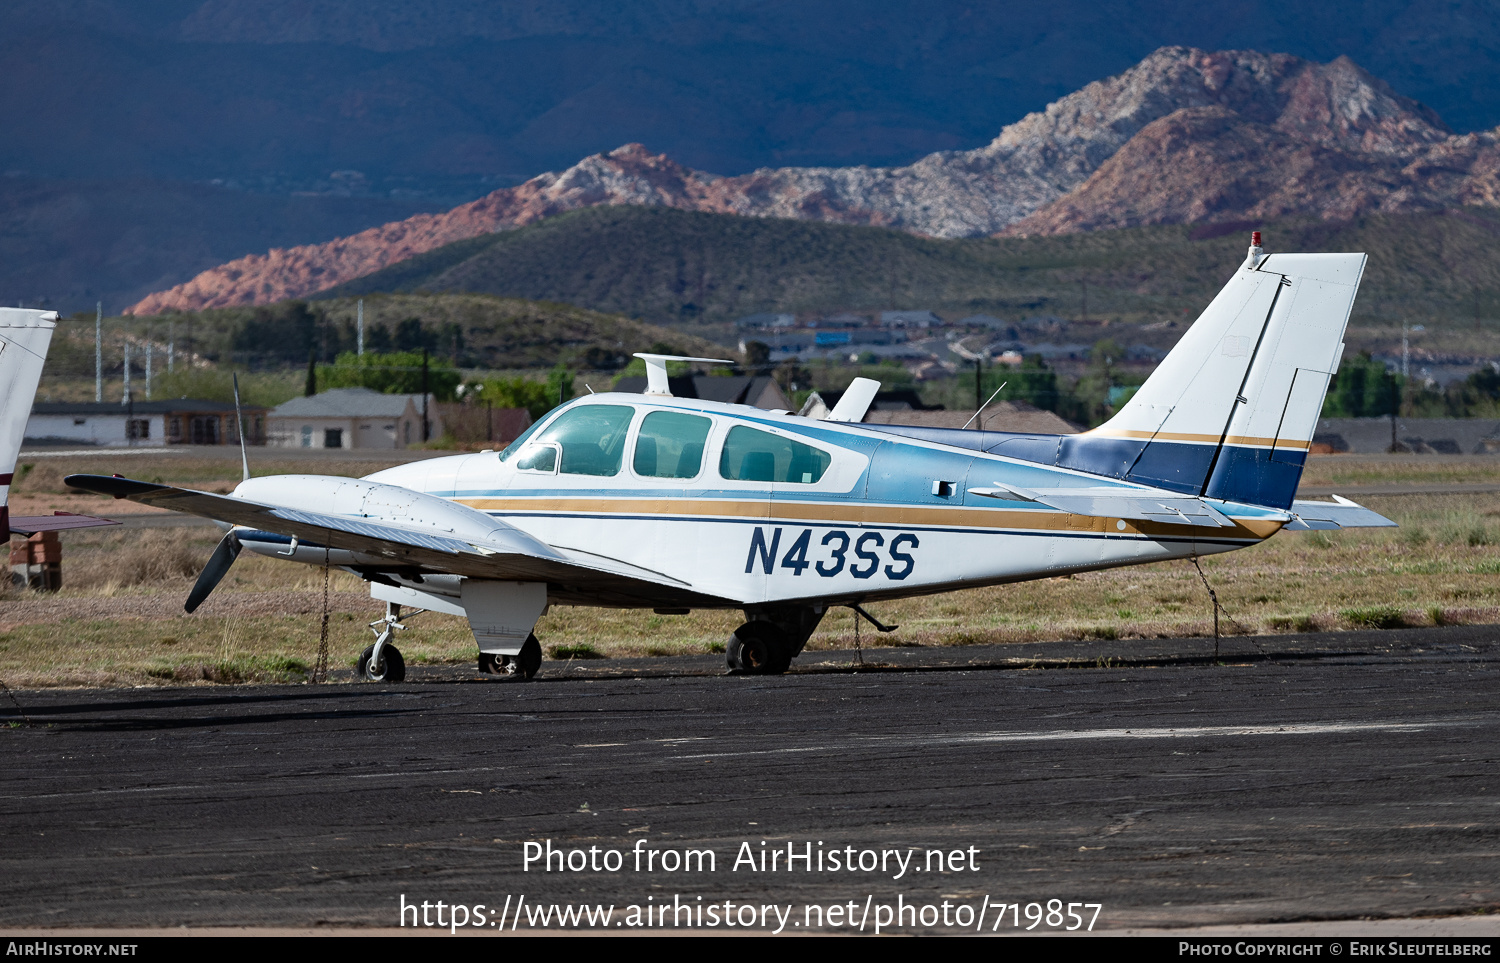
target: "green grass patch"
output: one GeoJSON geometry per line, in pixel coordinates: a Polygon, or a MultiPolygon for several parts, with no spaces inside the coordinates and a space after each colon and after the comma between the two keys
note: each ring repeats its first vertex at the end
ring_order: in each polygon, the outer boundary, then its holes
{"type": "Polygon", "coordinates": [[[1370,606],[1342,610],[1339,615],[1349,623],[1357,626],[1382,629],[1400,628],[1407,624],[1406,616],[1403,610],[1393,606],[1370,606]]]}
{"type": "Polygon", "coordinates": [[[607,657],[600,652],[590,643],[575,643],[571,644],[557,645],[548,647],[548,654],[554,660],[583,659],[601,659],[607,657]]]}

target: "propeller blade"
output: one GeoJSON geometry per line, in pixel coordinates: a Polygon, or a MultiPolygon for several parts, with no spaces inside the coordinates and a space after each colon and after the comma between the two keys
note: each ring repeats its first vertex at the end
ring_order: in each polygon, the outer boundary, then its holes
{"type": "Polygon", "coordinates": [[[241,543],[231,530],[224,536],[198,578],[184,605],[185,611],[191,614],[208,597],[227,572],[241,551],[241,543]]]}

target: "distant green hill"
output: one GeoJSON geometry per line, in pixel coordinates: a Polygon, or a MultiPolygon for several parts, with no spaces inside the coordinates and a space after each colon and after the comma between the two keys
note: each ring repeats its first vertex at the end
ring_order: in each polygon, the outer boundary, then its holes
{"type": "Polygon", "coordinates": [[[489,293],[570,303],[660,323],[721,322],[751,313],[928,308],[956,316],[983,311],[1005,317],[1038,314],[1148,322],[1196,314],[1243,258],[1251,226],[1260,226],[1270,251],[1367,251],[1371,259],[1354,322],[1381,325],[1404,320],[1471,325],[1476,311],[1486,319],[1500,314],[1500,212],[1485,207],[1418,215],[1376,215],[1341,223],[1295,220],[1256,225],[1152,227],[1053,237],[936,241],[885,229],[802,221],[749,218],[643,207],[581,209],[523,228],[451,244],[325,292],[321,297],[412,291],[489,293]]]}
{"type": "MultiPolygon", "coordinates": [[[[463,368],[512,369],[547,367],[561,363],[578,370],[622,367],[631,353],[666,345],[679,353],[719,357],[725,348],[681,331],[671,331],[634,320],[568,305],[477,294],[396,294],[365,296],[366,347],[371,351],[426,350],[463,368]]],[[[106,320],[105,372],[113,377],[122,370],[123,334],[133,338],[138,377],[146,340],[155,344],[159,372],[170,340],[181,358],[189,353],[216,363],[264,370],[306,366],[310,354],[327,363],[357,344],[355,299],[330,299],[311,303],[294,299],[270,305],[237,307],[153,316],[113,318],[106,320]]],[[[94,318],[91,313],[66,319],[47,368],[49,376],[93,379],[94,318]]]]}

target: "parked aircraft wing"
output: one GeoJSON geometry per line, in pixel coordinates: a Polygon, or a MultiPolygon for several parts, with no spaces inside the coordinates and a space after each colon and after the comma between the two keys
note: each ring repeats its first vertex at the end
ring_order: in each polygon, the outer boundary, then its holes
{"type": "Polygon", "coordinates": [[[1330,503],[1302,500],[1295,500],[1291,507],[1292,521],[1283,527],[1288,531],[1303,530],[1327,530],[1349,528],[1396,527],[1396,523],[1350,500],[1333,494],[1334,502],[1330,503]]]}
{"type": "Polygon", "coordinates": [[[53,515],[37,516],[9,516],[9,529],[11,533],[28,536],[41,532],[118,525],[118,521],[86,515],[55,511],[53,515]]]}
{"type": "Polygon", "coordinates": [[[245,499],[111,476],[71,475],[64,482],[73,487],[157,506],[368,556],[373,570],[387,564],[392,568],[422,567],[445,573],[477,578],[560,583],[579,594],[673,599],[689,603],[707,601],[686,582],[600,556],[583,558],[580,552],[556,549],[497,519],[491,519],[495,527],[484,537],[460,536],[412,525],[256,503],[245,499]]]}
{"type": "Polygon", "coordinates": [[[995,488],[968,488],[971,494],[1004,499],[1029,501],[1078,515],[1142,520],[1203,527],[1234,527],[1235,523],[1201,498],[1168,492],[1155,492],[1114,487],[1042,489],[1029,489],[997,483],[995,488]]]}

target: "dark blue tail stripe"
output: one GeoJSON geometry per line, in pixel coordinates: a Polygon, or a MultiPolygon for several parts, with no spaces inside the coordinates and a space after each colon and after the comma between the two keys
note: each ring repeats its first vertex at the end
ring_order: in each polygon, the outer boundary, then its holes
{"type": "Polygon", "coordinates": [[[1306,459],[1306,452],[1281,449],[1272,457],[1271,450],[1227,445],[1215,465],[1215,445],[1076,435],[1044,435],[887,425],[861,425],[865,428],[940,444],[955,446],[1047,466],[1064,468],[1157,487],[1186,494],[1204,493],[1208,497],[1281,509],[1290,508],[1306,459]],[[1204,485],[1211,466],[1214,474],[1204,485]]]}

